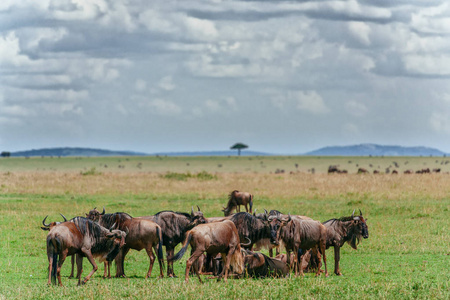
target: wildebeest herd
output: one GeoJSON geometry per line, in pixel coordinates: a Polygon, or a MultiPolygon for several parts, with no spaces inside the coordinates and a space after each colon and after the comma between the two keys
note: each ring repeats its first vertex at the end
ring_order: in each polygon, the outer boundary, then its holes
{"type": "Polygon", "coordinates": [[[115,261],[116,277],[125,277],[125,257],[131,248],[138,251],[145,249],[151,263],[145,277],[150,277],[156,257],[160,268],[159,278],[163,277],[164,260],[162,246],[166,247],[167,276],[175,277],[173,262],[180,259],[191,246],[191,255],[186,263],[185,281],[189,281],[189,275],[194,273],[202,283],[200,275],[209,275],[219,279],[250,277],[287,277],[292,270],[297,275],[313,271],[320,275],[323,260],[325,276],[328,276],[325,250],[330,247],[334,247],[335,266],[334,271],[335,275],[342,275],[339,265],[341,247],[347,242],[355,250],[361,238],[368,238],[368,226],[360,210],[357,216],[354,210],[351,216],[331,219],[322,223],[306,216],[286,214],[276,210],[268,211],[264,209],[264,213],[252,214],[253,194],[236,191],[230,193],[227,206],[222,210],[226,216],[205,218],[198,205],[196,210],[192,207],[190,213],[163,211],[151,216],[133,217],[123,212],[106,214],[104,207],[102,213],[95,208],[87,213],[85,217],[75,217],[69,220],[62,214],[64,221],[47,223],[44,217],[41,229],[49,231],[46,241],[49,266],[48,284],[57,283],[61,285],[61,268],[67,256],[72,256],[72,271],[69,278],[73,276],[76,260],[78,284],[85,284],[98,269],[95,258],[105,263],[104,277],[110,277],[111,261],[115,261]],[[84,280],[81,280],[83,256],[88,259],[93,268],[84,280]],[[269,249],[269,256],[256,252],[262,248],[269,249]],[[178,254],[174,253],[175,247],[182,242],[182,247],[178,254]],[[247,212],[239,212],[239,205],[244,205],[247,212]],[[285,248],[287,254],[280,254],[281,246],[285,248]],[[275,247],[276,257],[272,256],[275,247]],[[250,207],[250,213],[248,212],[247,203],[250,207]],[[238,211],[231,215],[232,210],[238,211]]]}

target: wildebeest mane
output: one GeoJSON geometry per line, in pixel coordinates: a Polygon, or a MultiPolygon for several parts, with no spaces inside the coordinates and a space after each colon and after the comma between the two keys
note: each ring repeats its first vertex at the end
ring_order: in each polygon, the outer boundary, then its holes
{"type": "Polygon", "coordinates": [[[82,235],[86,236],[86,235],[90,237],[96,241],[100,240],[103,236],[102,234],[102,230],[101,226],[89,219],[82,217],[77,217],[73,219],[73,221],[75,225],[82,235]]]}
{"type": "Polygon", "coordinates": [[[101,218],[101,222],[102,226],[109,229],[110,228],[116,223],[115,228],[120,228],[122,223],[127,220],[132,219],[132,217],[128,214],[124,212],[117,212],[115,213],[102,215],[101,218]]]}
{"type": "Polygon", "coordinates": [[[270,238],[270,229],[268,225],[266,226],[265,222],[261,220],[246,212],[240,212],[233,215],[230,220],[236,225],[241,241],[245,241],[245,238],[249,238],[252,244],[264,238],[270,238]]]}
{"type": "Polygon", "coordinates": [[[192,219],[192,216],[188,213],[183,212],[179,212],[168,210],[164,210],[166,211],[161,211],[157,213],[154,216],[156,220],[158,218],[160,214],[167,212],[169,212],[185,216],[186,217],[190,220],[192,219]]]}

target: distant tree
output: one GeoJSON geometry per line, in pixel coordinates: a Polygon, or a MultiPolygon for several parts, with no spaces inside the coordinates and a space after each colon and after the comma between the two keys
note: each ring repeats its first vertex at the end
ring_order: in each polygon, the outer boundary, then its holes
{"type": "Polygon", "coordinates": [[[11,153],[7,151],[2,151],[0,155],[3,157],[10,157],[11,153]]]}
{"type": "Polygon", "coordinates": [[[242,143],[237,143],[235,144],[229,148],[233,150],[237,149],[238,151],[238,155],[239,157],[241,153],[241,149],[245,149],[249,147],[248,146],[242,143]]]}

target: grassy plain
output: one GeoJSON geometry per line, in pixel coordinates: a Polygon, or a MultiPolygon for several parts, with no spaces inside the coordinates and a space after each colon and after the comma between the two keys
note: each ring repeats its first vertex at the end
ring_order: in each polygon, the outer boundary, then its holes
{"type": "MultiPolygon", "coordinates": [[[[187,157],[69,158],[20,158],[0,159],[0,299],[106,299],[121,298],[184,299],[189,298],[312,299],[361,298],[402,299],[423,298],[450,299],[450,237],[449,233],[450,183],[449,166],[445,158],[351,157],[293,157],[187,157]],[[350,214],[355,209],[360,208],[368,219],[370,239],[363,240],[356,252],[346,245],[342,248],[341,267],[344,276],[316,277],[308,273],[304,278],[231,280],[227,283],[206,280],[202,286],[195,277],[186,285],[181,278],[157,280],[155,268],[150,279],[143,279],[149,262],[144,252],[131,251],[126,260],[127,279],[102,279],[102,267],[85,286],[77,287],[76,280],[68,280],[70,261],[66,261],[63,268],[63,287],[47,286],[47,260],[45,246],[46,233],[39,228],[43,217],[48,214],[50,220],[60,220],[59,211],[69,217],[83,214],[95,206],[105,206],[107,212],[125,211],[134,216],[148,215],[164,210],[189,211],[191,206],[199,205],[207,217],[221,215],[220,209],[226,202],[227,194],[234,189],[249,191],[255,195],[255,207],[258,211],[276,209],[294,214],[304,214],[321,221],[350,214]],[[442,168],[442,174],[356,175],[356,165],[370,169],[393,168],[395,162],[399,165],[398,169],[442,168]],[[329,175],[325,173],[331,163],[349,170],[349,175],[329,175]],[[285,170],[285,174],[275,174],[276,169],[285,170]]],[[[186,257],[174,266],[176,274],[183,275],[186,257]]],[[[333,250],[327,252],[329,270],[333,270],[333,250]]],[[[83,276],[87,274],[91,266],[85,260],[83,276]]]]}

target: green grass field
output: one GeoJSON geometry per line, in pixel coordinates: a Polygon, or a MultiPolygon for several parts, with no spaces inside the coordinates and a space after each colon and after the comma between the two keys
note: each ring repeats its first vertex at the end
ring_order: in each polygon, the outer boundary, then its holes
{"type": "MultiPolygon", "coordinates": [[[[287,157],[113,157],[109,158],[20,158],[0,159],[0,299],[115,299],[119,298],[184,299],[189,298],[222,299],[300,299],[339,299],[343,298],[382,299],[450,299],[450,237],[449,233],[450,183],[449,167],[444,158],[353,157],[349,158],[287,157]],[[221,207],[226,204],[227,194],[234,189],[251,192],[255,195],[254,206],[259,212],[265,208],[306,215],[321,221],[350,214],[355,209],[360,208],[368,220],[370,239],[363,240],[356,251],[345,245],[341,252],[341,269],[344,276],[317,277],[307,273],[304,278],[230,280],[226,283],[206,278],[203,285],[194,277],[185,285],[183,276],[187,255],[175,265],[175,271],[179,278],[156,279],[159,266],[155,263],[151,279],[144,280],[149,261],[145,253],[131,250],[125,262],[126,279],[103,279],[103,265],[85,286],[77,287],[77,280],[67,278],[70,272],[70,260],[66,260],[62,270],[64,287],[47,286],[48,268],[45,243],[46,232],[40,229],[42,219],[48,214],[50,220],[61,220],[60,212],[69,217],[83,214],[93,208],[105,206],[107,212],[125,211],[134,216],[150,215],[162,210],[190,211],[191,206],[199,205],[206,217],[221,215],[221,207]],[[442,174],[356,175],[356,164],[362,167],[383,170],[395,162],[399,165],[398,170],[441,167],[442,174]],[[329,164],[335,164],[350,171],[348,175],[325,175],[329,164]],[[275,174],[275,169],[285,169],[285,174],[275,174]]],[[[333,252],[331,248],[327,253],[328,266],[331,275],[334,267],[333,252]]],[[[92,268],[85,259],[83,277],[92,268]]]]}

